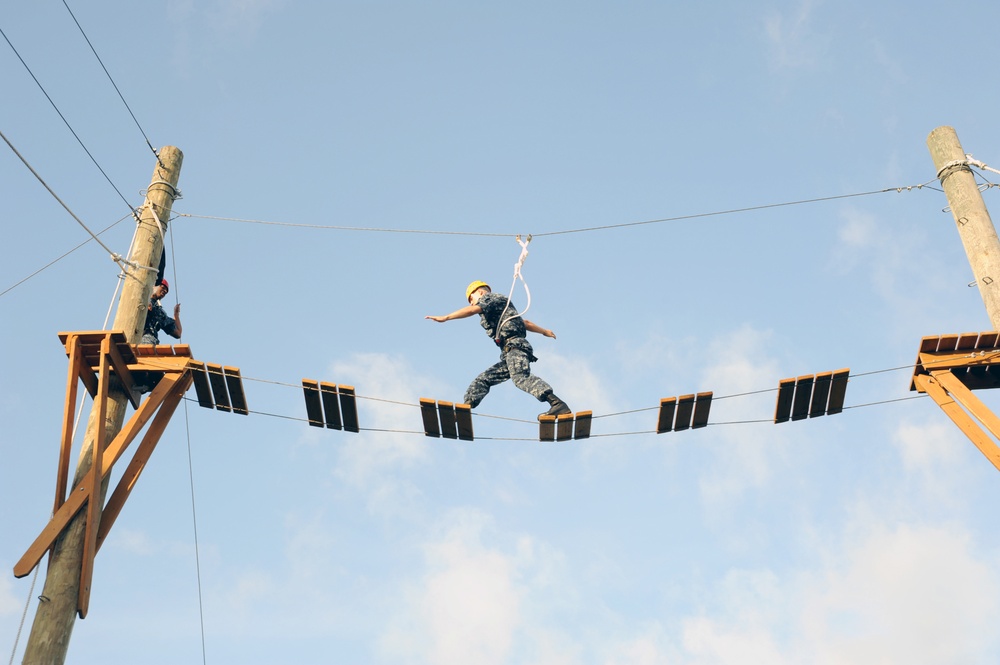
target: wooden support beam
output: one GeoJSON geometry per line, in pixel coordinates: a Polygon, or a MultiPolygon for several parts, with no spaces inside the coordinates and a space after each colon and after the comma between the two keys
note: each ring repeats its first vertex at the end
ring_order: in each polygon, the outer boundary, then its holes
{"type": "MultiPolygon", "coordinates": [[[[939,380],[933,376],[924,374],[915,376],[914,381],[918,391],[927,393],[996,468],[1000,471],[1000,448],[955,401],[939,380]]],[[[993,423],[992,427],[1000,427],[1000,423],[993,423]]]]}
{"type": "Polygon", "coordinates": [[[193,380],[191,372],[187,371],[182,375],[165,376],[162,382],[166,384],[166,393],[161,405],[115,489],[104,506],[98,531],[95,552],[99,550],[125,503],[181,400],[193,380]]]}

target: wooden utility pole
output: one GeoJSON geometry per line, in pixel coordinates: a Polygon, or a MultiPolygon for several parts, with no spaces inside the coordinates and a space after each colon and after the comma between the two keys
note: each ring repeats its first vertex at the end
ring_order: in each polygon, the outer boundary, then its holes
{"type": "MultiPolygon", "coordinates": [[[[77,613],[83,618],[86,614],[86,607],[79,607],[82,562],[85,540],[88,536],[87,524],[88,510],[81,510],[52,546],[44,586],[22,662],[27,665],[60,665],[65,662],[70,638],[77,613]]],[[[153,269],[130,267],[126,276],[112,329],[124,331],[129,344],[138,344],[143,332],[147,311],[163,247],[163,238],[177,189],[183,154],[176,148],[168,146],[161,149],[147,193],[147,203],[142,209],[131,259],[135,264],[153,269]]],[[[90,469],[99,426],[104,428],[103,441],[112,441],[122,428],[129,399],[120,386],[112,385],[104,414],[97,407],[91,410],[81,453],[71,488],[80,483],[90,469]]],[[[102,488],[101,504],[107,487],[106,481],[102,488]]],[[[89,585],[89,578],[82,583],[89,585]]]]}
{"type": "Polygon", "coordinates": [[[967,157],[953,128],[948,126],[941,126],[932,131],[928,137],[927,144],[937,170],[937,174],[945,192],[979,290],[994,330],[1000,330],[1000,242],[976,182],[967,157]]]}

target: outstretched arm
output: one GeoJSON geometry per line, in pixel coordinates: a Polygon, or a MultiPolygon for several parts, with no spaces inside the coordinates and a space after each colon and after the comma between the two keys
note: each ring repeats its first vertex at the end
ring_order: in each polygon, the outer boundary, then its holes
{"type": "Polygon", "coordinates": [[[440,323],[451,320],[466,318],[478,314],[482,312],[482,308],[477,305],[470,305],[443,316],[435,316],[431,315],[425,316],[425,319],[433,320],[440,323]]]}
{"type": "Polygon", "coordinates": [[[552,330],[545,329],[530,321],[524,318],[524,323],[526,331],[537,333],[554,339],[557,337],[552,330]]]}

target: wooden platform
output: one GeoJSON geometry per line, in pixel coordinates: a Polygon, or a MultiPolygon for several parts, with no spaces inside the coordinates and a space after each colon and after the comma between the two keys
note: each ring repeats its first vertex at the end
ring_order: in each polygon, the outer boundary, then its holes
{"type": "Polygon", "coordinates": [[[308,421],[311,426],[342,430],[355,433],[360,431],[355,389],[353,386],[336,384],[309,379],[302,379],[303,390],[308,421]]]}
{"type": "Polygon", "coordinates": [[[440,437],[470,441],[474,440],[471,412],[471,406],[467,404],[456,404],[445,401],[437,401],[427,398],[420,398],[419,400],[425,436],[432,437],[440,437]]]}
{"type": "Polygon", "coordinates": [[[545,415],[539,416],[539,441],[555,441],[578,440],[589,438],[591,433],[592,418],[593,418],[591,410],[555,416],[545,415]]]}
{"type": "Polygon", "coordinates": [[[701,428],[707,426],[713,393],[710,391],[661,399],[656,430],[658,434],[667,432],[701,428]]]}
{"type": "Polygon", "coordinates": [[[917,391],[916,377],[940,370],[948,370],[966,386],[971,390],[1000,388],[1000,335],[996,330],[987,332],[952,334],[922,337],[910,385],[910,391],[917,391]]]}

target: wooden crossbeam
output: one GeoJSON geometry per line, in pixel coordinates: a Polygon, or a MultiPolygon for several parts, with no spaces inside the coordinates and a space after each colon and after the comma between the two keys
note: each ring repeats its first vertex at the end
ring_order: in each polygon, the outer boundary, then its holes
{"type": "Polygon", "coordinates": [[[713,394],[711,391],[660,399],[656,430],[658,434],[674,431],[682,431],[688,429],[707,427],[713,394]]]}
{"type": "Polygon", "coordinates": [[[972,415],[982,423],[994,438],[1000,438],[1000,420],[963,384],[946,369],[925,374],[916,375],[913,380],[918,391],[928,394],[995,467],[1000,471],[1000,448],[984,429],[978,425],[962,406],[966,407],[972,415]]]}
{"type": "Polygon", "coordinates": [[[794,421],[841,413],[849,377],[849,369],[845,369],[784,379],[779,381],[774,419],[776,424],[790,420],[794,421]]]}

